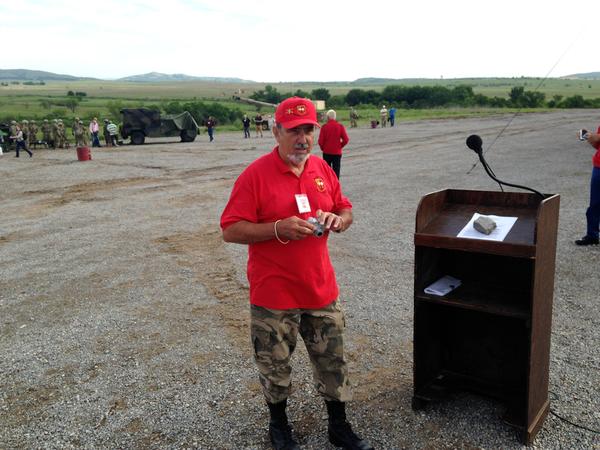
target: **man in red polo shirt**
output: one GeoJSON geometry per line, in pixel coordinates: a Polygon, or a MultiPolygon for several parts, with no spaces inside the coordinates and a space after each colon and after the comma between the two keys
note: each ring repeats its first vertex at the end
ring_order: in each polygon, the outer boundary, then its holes
{"type": "Polygon", "coordinates": [[[336,112],[333,110],[329,110],[327,114],[327,123],[321,128],[318,140],[318,143],[323,153],[323,158],[334,171],[338,179],[340,178],[340,173],[342,152],[342,148],[345,147],[349,140],[347,133],[343,125],[336,121],[336,112]]]}
{"type": "Polygon", "coordinates": [[[580,246],[599,245],[600,213],[600,128],[599,126],[597,134],[593,134],[584,128],[584,136],[579,139],[585,139],[596,151],[593,160],[593,167],[591,179],[590,199],[590,203],[586,212],[587,224],[587,234],[581,239],[576,240],[575,244],[580,246]]]}
{"type": "Polygon", "coordinates": [[[250,283],[251,331],[255,360],[258,366],[260,379],[270,412],[269,435],[277,450],[299,449],[292,435],[285,411],[288,397],[293,392],[290,360],[300,333],[310,356],[317,390],[324,397],[329,415],[329,439],[334,445],[354,450],[372,450],[371,446],[354,434],[345,416],[345,402],[352,398],[343,346],[344,315],[333,267],[328,254],[327,239],[330,231],[343,232],[353,223],[352,204],[342,195],[339,181],[323,159],[311,157],[317,120],[315,108],[310,100],[294,97],[281,102],[276,112],[276,126],[273,131],[279,145],[270,153],[261,157],[247,167],[237,180],[228,203],[221,217],[224,241],[249,245],[248,278],[250,283]],[[326,229],[321,238],[312,234],[318,228],[307,220],[314,217],[326,229]]]}

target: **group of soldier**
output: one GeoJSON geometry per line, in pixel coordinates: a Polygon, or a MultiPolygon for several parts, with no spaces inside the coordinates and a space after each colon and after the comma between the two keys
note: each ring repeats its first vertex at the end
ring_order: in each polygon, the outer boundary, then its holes
{"type": "MultiPolygon", "coordinates": [[[[28,149],[31,144],[38,144],[51,145],[55,148],[68,148],[70,144],[68,139],[66,126],[63,123],[61,119],[54,119],[52,126],[46,118],[39,129],[34,119],[30,121],[24,120],[22,121],[21,130],[28,149]],[[38,139],[38,135],[41,131],[42,137],[41,141],[38,139]]],[[[10,126],[10,135],[12,136],[16,135],[17,126],[17,122],[13,120],[10,126]]],[[[73,134],[75,135],[74,131],[76,123],[73,123],[73,134]]]]}
{"type": "MultiPolygon", "coordinates": [[[[46,118],[39,129],[34,119],[30,121],[26,120],[22,121],[21,129],[27,148],[32,144],[42,144],[47,146],[51,146],[55,149],[62,148],[69,148],[70,144],[66,126],[61,119],[54,119],[52,126],[46,118]],[[43,136],[41,140],[38,139],[38,132],[43,136]]],[[[76,117],[71,127],[72,134],[75,138],[75,143],[77,147],[86,147],[91,140],[88,128],[84,125],[83,121],[76,117]]],[[[9,128],[10,136],[15,136],[17,133],[17,122],[12,120],[9,128]]],[[[105,120],[104,135],[108,146],[109,144],[109,133],[107,130],[108,120],[105,120]]]]}

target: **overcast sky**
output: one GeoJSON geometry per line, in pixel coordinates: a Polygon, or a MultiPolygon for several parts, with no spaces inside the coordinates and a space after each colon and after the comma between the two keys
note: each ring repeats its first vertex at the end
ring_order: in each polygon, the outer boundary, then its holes
{"type": "Polygon", "coordinates": [[[233,77],[262,82],[295,81],[351,81],[365,77],[396,78],[433,78],[545,76],[562,57],[549,76],[556,77],[577,73],[600,71],[598,55],[598,0],[553,3],[529,0],[489,2],[483,0],[429,1],[377,1],[299,0],[295,1],[231,0],[212,1],[178,0],[78,0],[20,0],[4,4],[0,33],[4,46],[2,69],[32,69],[76,76],[112,79],[152,72],[213,77],[233,77]],[[587,25],[594,14],[594,24],[587,25]]]}

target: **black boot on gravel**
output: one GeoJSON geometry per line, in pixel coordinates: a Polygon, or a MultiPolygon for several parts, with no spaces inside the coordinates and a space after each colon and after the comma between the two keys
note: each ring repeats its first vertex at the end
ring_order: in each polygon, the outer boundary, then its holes
{"type": "Polygon", "coordinates": [[[285,410],[287,405],[287,399],[282,402],[274,404],[269,402],[267,402],[270,412],[269,432],[270,438],[276,450],[300,450],[293,437],[291,428],[289,424],[285,410]]]}
{"type": "Polygon", "coordinates": [[[329,441],[334,445],[349,450],[374,450],[372,446],[356,435],[353,431],[349,422],[347,421],[345,411],[345,402],[326,401],[326,405],[329,416],[328,427],[329,441]]]}

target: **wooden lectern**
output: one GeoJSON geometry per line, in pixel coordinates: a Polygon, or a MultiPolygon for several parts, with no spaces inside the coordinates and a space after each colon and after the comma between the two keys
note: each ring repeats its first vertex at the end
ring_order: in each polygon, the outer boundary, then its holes
{"type": "Polygon", "coordinates": [[[552,308],[560,195],[546,195],[546,200],[535,194],[460,190],[443,190],[426,195],[420,202],[416,217],[414,309],[414,384],[413,409],[422,409],[427,402],[441,399],[445,391],[453,389],[467,390],[507,401],[509,406],[502,419],[521,431],[521,443],[531,445],[549,412],[548,388],[552,308]],[[475,213],[519,218],[503,242],[456,237],[475,213]],[[423,290],[446,274],[462,281],[460,286],[444,296],[427,295],[423,290]]]}

